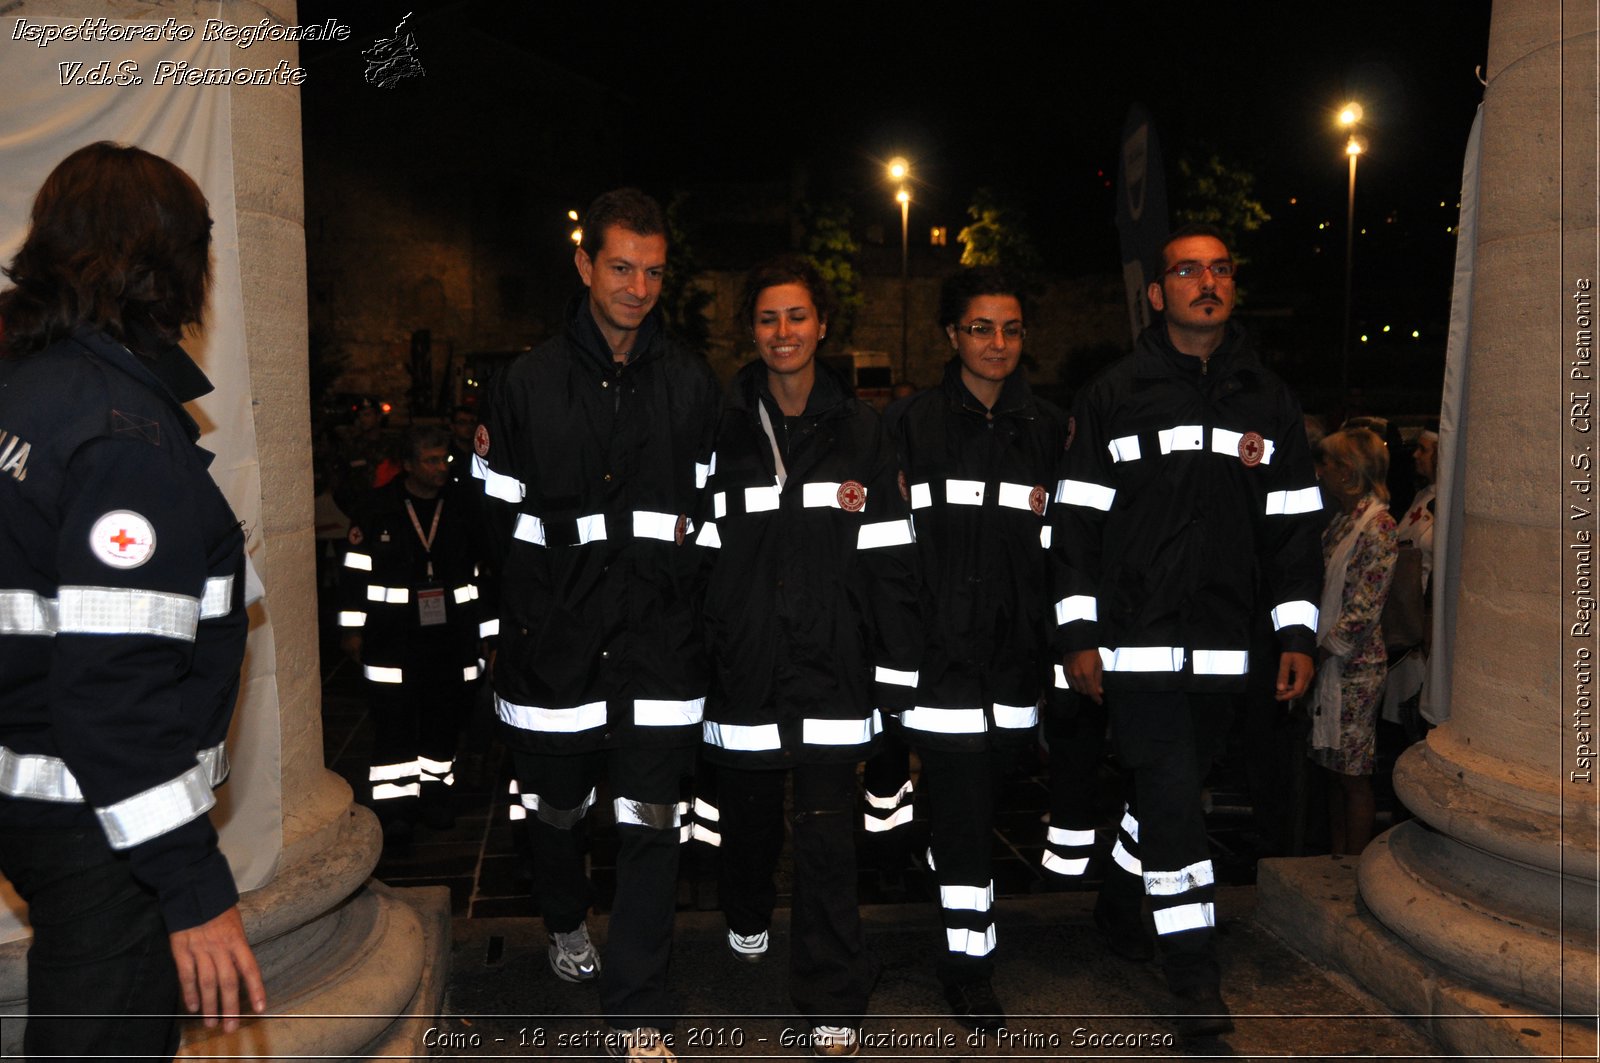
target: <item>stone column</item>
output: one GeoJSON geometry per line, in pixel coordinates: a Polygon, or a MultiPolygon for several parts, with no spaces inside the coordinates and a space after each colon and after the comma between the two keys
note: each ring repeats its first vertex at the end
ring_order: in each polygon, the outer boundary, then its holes
{"type": "MultiPolygon", "coordinates": [[[[270,1012],[230,1036],[211,1035],[196,1023],[186,1030],[182,1056],[347,1058],[414,1053],[421,1042],[419,1029],[437,1013],[448,968],[449,910],[447,890],[392,890],[370,879],[382,843],[374,816],[353,802],[350,786],[324,766],[318,657],[307,358],[306,289],[299,90],[292,86],[247,86],[203,91],[230,91],[234,180],[253,418],[260,458],[262,567],[272,625],[280,717],[283,849],[271,880],[241,897],[240,909],[267,982],[270,1012]]],[[[116,20],[158,22],[169,16],[194,25],[216,16],[231,24],[297,23],[295,0],[253,0],[220,5],[183,0],[26,0],[15,13],[41,22],[103,16],[116,20]]],[[[14,1015],[23,996],[25,940],[0,946],[0,1007],[14,1015]]],[[[295,43],[257,42],[245,55],[251,67],[299,62],[295,43]]],[[[21,1024],[7,1017],[4,1047],[20,1049],[21,1024]]]]}
{"type": "Polygon", "coordinates": [[[1484,106],[1464,452],[1468,484],[1449,720],[1403,756],[1395,771],[1395,791],[1417,816],[1374,841],[1358,862],[1359,903],[1351,904],[1349,878],[1323,858],[1265,863],[1261,881],[1262,919],[1289,938],[1302,933],[1313,955],[1344,967],[1397,1011],[1431,1017],[1432,1032],[1447,1048],[1469,1054],[1594,1054],[1596,998],[1596,774],[1591,704],[1594,657],[1592,546],[1596,525],[1592,490],[1573,487],[1600,454],[1587,403],[1593,394],[1588,292],[1597,279],[1595,190],[1596,8],[1573,0],[1498,0],[1494,5],[1484,106]]]}

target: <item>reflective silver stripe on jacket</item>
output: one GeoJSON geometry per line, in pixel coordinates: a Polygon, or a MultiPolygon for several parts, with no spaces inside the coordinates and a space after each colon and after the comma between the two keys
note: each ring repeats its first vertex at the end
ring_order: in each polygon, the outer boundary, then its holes
{"type": "Polygon", "coordinates": [[[141,589],[63,586],[58,590],[57,607],[58,634],[151,635],[189,641],[194,640],[200,612],[200,599],[186,595],[141,589]]]}
{"type": "Polygon", "coordinates": [[[869,717],[858,719],[838,719],[804,718],[802,722],[802,742],[811,745],[855,745],[869,743],[875,735],[882,731],[881,715],[876,709],[869,717]]]}
{"type": "Polygon", "coordinates": [[[918,706],[904,711],[901,715],[902,725],[910,729],[945,734],[978,734],[987,731],[987,718],[982,708],[935,708],[918,706]]]}
{"type": "Polygon", "coordinates": [[[996,727],[1015,730],[1032,728],[1038,724],[1037,705],[1014,706],[996,703],[991,707],[996,727]]]}
{"type": "Polygon", "coordinates": [[[1106,445],[1113,462],[1135,461],[1142,457],[1137,434],[1113,439],[1106,445]]]}
{"type": "Polygon", "coordinates": [[[1322,499],[1320,489],[1314,486],[1294,490],[1274,491],[1266,495],[1265,514],[1269,516],[1280,515],[1294,515],[1320,511],[1322,507],[1322,499]]]}
{"type": "Polygon", "coordinates": [[[410,592],[408,587],[390,587],[368,584],[367,589],[367,600],[378,603],[389,604],[408,604],[410,599],[410,592]]]}
{"type": "Polygon", "coordinates": [[[1094,596],[1084,595],[1073,595],[1060,600],[1055,605],[1056,623],[1060,626],[1076,621],[1097,621],[1097,601],[1094,596]]]}
{"type": "Polygon", "coordinates": [[[911,545],[914,541],[909,520],[902,518],[893,520],[861,525],[858,534],[857,549],[862,550],[903,545],[911,545]]]}
{"type": "Polygon", "coordinates": [[[608,720],[606,702],[594,702],[568,708],[552,708],[522,705],[509,702],[497,695],[495,699],[497,715],[508,724],[523,730],[559,733],[573,733],[604,726],[608,720]]]}
{"type": "Polygon", "coordinates": [[[1195,649],[1192,654],[1192,667],[1195,675],[1245,675],[1248,671],[1248,652],[1243,650],[1213,650],[1195,649]]]}
{"type": "Polygon", "coordinates": [[[760,487],[748,487],[744,489],[745,509],[747,513],[771,511],[778,509],[780,500],[779,489],[777,484],[760,487]]]}
{"type": "Polygon", "coordinates": [[[483,481],[485,494],[515,504],[521,502],[525,496],[526,490],[522,482],[513,477],[494,471],[481,456],[474,454],[472,460],[472,476],[483,481]]]}
{"type": "Polygon", "coordinates": [[[708,548],[721,548],[720,533],[715,521],[708,521],[701,528],[696,539],[698,545],[708,548]]]}
{"type": "Polygon", "coordinates": [[[369,665],[363,665],[363,676],[370,681],[379,683],[392,684],[403,684],[403,670],[396,667],[385,667],[369,665]]]}
{"type": "Polygon", "coordinates": [[[709,477],[714,467],[715,455],[713,455],[710,463],[695,463],[696,483],[696,489],[704,489],[709,479],[709,477]]]}
{"type": "Polygon", "coordinates": [[[216,803],[206,768],[198,764],[181,775],[108,807],[94,809],[113,849],[125,849],[159,836],[202,815],[216,803]]]}
{"type": "Polygon", "coordinates": [[[1112,506],[1116,493],[1113,488],[1085,481],[1062,479],[1058,484],[1055,499],[1057,503],[1081,506],[1108,512],[1112,506]]]}
{"type": "Polygon", "coordinates": [[[635,699],[633,712],[635,725],[654,727],[694,725],[702,722],[705,698],[681,700],[635,699]]]}
{"type": "Polygon", "coordinates": [[[56,601],[29,590],[0,590],[0,634],[11,635],[53,635],[58,627],[56,601]]]}
{"type": "Polygon", "coordinates": [[[461,605],[478,598],[480,594],[475,584],[466,584],[452,589],[452,593],[455,604],[461,605]]]}
{"type": "MultiPolygon", "coordinates": [[[[838,496],[842,485],[838,482],[809,482],[802,485],[802,505],[806,508],[835,508],[842,509],[838,496]]],[[[863,488],[863,509],[867,492],[863,488]]]]}
{"type": "Polygon", "coordinates": [[[1184,650],[1179,647],[1148,646],[1142,647],[1099,648],[1103,669],[1107,671],[1132,672],[1179,672],[1183,668],[1184,650]]]}
{"type": "MultiPolygon", "coordinates": [[[[670,542],[676,542],[678,515],[649,511],[634,511],[632,515],[634,538],[650,538],[670,542]]],[[[692,521],[686,529],[686,535],[692,528],[692,521]]]]}
{"type": "Polygon", "coordinates": [[[893,685],[909,687],[917,687],[919,680],[919,673],[915,671],[907,671],[897,670],[881,665],[875,667],[874,678],[877,682],[893,685]]]}
{"type": "Polygon", "coordinates": [[[741,725],[704,721],[702,729],[703,741],[710,745],[730,750],[756,752],[782,749],[782,744],[778,726],[774,723],[755,725],[741,725]]]}
{"type": "Polygon", "coordinates": [[[1204,427],[1200,425],[1181,425],[1157,431],[1157,435],[1161,452],[1164,456],[1176,451],[1191,451],[1204,449],[1204,427]]]}
{"type": "Polygon", "coordinates": [[[1285,627],[1298,624],[1306,626],[1313,631],[1317,630],[1319,622],[1319,607],[1307,600],[1296,600],[1282,603],[1274,607],[1271,614],[1275,630],[1281,630],[1285,627]]]}
{"type": "Polygon", "coordinates": [[[226,616],[230,611],[231,607],[234,576],[212,577],[207,579],[200,602],[200,616],[202,620],[226,616]]]}
{"type": "Polygon", "coordinates": [[[343,563],[345,567],[363,571],[371,571],[373,563],[370,555],[352,550],[346,553],[343,563]]]}
{"type": "Polygon", "coordinates": [[[954,479],[948,479],[944,482],[946,504],[980,506],[983,502],[985,484],[981,481],[954,479]]]}
{"type": "Polygon", "coordinates": [[[913,509],[927,508],[932,505],[931,489],[929,483],[920,483],[912,485],[910,493],[910,501],[913,509]]]}
{"type": "Polygon", "coordinates": [[[479,637],[484,639],[492,637],[498,636],[500,622],[498,617],[494,617],[480,622],[479,627],[479,637]]]}

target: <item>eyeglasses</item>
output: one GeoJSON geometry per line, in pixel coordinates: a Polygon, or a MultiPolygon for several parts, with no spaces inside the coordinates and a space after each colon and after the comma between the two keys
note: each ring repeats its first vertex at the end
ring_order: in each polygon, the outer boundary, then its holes
{"type": "Polygon", "coordinates": [[[1177,264],[1164,271],[1169,275],[1174,275],[1182,279],[1195,279],[1201,277],[1208,270],[1215,279],[1232,279],[1236,271],[1236,264],[1230,261],[1225,261],[1208,264],[1192,261],[1185,261],[1177,264]]]}
{"type": "Polygon", "coordinates": [[[981,321],[965,325],[958,325],[954,327],[958,330],[978,339],[987,339],[993,337],[997,331],[1008,341],[1023,340],[1028,332],[1024,327],[1018,324],[1008,324],[1002,327],[998,327],[991,323],[981,321]]]}

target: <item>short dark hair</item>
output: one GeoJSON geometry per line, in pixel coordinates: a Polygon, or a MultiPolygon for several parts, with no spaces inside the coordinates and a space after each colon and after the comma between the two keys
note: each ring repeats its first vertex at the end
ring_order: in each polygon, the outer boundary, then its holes
{"type": "Polygon", "coordinates": [[[177,342],[185,326],[202,322],[210,271],[209,249],[212,222],[205,197],[191,177],[174,164],[143,149],[101,141],[76,150],[54,168],[35,197],[28,234],[5,274],[17,286],[0,293],[0,354],[23,355],[39,350],[83,326],[101,329],[125,344],[131,341],[130,329],[147,330],[160,340],[177,342]]]}
{"type": "Polygon", "coordinates": [[[1169,233],[1161,245],[1156,259],[1151,265],[1154,272],[1149,281],[1151,283],[1160,283],[1166,272],[1166,253],[1169,246],[1178,240],[1194,237],[1208,237],[1218,241],[1228,248],[1231,256],[1231,248],[1228,236],[1217,227],[1207,223],[1191,222],[1183,225],[1169,233]]]}
{"type": "Polygon", "coordinates": [[[581,248],[593,259],[602,248],[606,230],[613,226],[619,226],[641,236],[666,235],[665,217],[659,203],[653,198],[636,188],[626,187],[607,192],[597,197],[589,207],[583,218],[581,248]]]}
{"type": "Polygon", "coordinates": [[[797,284],[807,289],[820,319],[824,324],[832,318],[836,305],[835,292],[810,261],[800,255],[788,254],[769,259],[752,268],[745,277],[737,310],[737,320],[747,328],[754,325],[756,303],[761,293],[768,288],[789,284],[797,284]]]}
{"type": "Polygon", "coordinates": [[[946,279],[941,286],[937,321],[941,327],[958,325],[973,299],[985,295],[1008,296],[1016,298],[1022,310],[1023,320],[1027,319],[1029,308],[1025,282],[1019,274],[1000,266],[984,266],[961,270],[946,279]]]}
{"type": "Polygon", "coordinates": [[[417,461],[423,450],[433,448],[448,448],[450,441],[450,434],[442,427],[431,425],[412,425],[406,431],[404,441],[404,456],[406,461],[417,461]]]}

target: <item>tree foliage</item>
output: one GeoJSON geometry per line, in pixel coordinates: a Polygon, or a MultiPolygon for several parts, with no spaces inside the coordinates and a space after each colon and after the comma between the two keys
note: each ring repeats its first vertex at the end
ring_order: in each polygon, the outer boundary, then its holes
{"type": "Polygon", "coordinates": [[[860,246],[851,231],[852,214],[848,207],[838,202],[807,204],[802,219],[805,233],[803,247],[805,257],[832,288],[837,302],[834,318],[829,324],[829,331],[841,347],[850,340],[855,322],[864,303],[856,261],[860,246]]]}
{"type": "Polygon", "coordinates": [[[1026,213],[1003,194],[989,188],[979,188],[974,192],[973,201],[966,210],[972,222],[959,232],[957,239],[964,246],[960,262],[963,267],[1002,266],[1032,274],[1040,266],[1040,258],[1027,227],[1026,213]]]}
{"type": "Polygon", "coordinates": [[[681,192],[674,195],[666,210],[669,252],[659,303],[673,333],[694,351],[705,352],[709,346],[711,331],[706,312],[713,300],[712,293],[700,287],[695,279],[702,269],[685,216],[687,209],[687,195],[681,192]]]}
{"type": "Polygon", "coordinates": [[[1177,225],[1200,223],[1212,225],[1228,236],[1231,247],[1247,234],[1258,231],[1271,217],[1255,194],[1255,174],[1223,158],[1218,152],[1210,151],[1202,161],[1186,155],[1178,160],[1177,167],[1180,180],[1175,199],[1174,219],[1177,225]]]}

